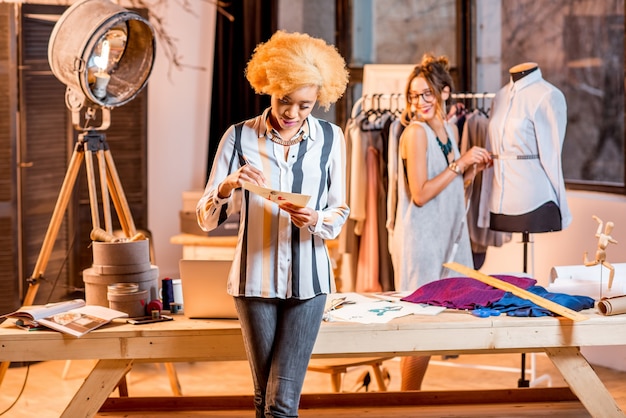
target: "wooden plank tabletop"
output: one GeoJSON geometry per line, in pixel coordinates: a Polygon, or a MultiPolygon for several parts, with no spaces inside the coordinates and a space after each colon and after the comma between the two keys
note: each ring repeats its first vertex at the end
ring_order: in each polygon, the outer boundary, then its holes
{"type": "MultiPolygon", "coordinates": [[[[338,322],[323,322],[314,351],[316,357],[346,356],[351,357],[458,352],[475,352],[499,350],[503,352],[542,351],[546,347],[570,347],[608,345],[626,345],[626,315],[602,316],[591,309],[582,312],[589,320],[576,322],[560,317],[510,317],[503,315],[497,317],[479,318],[462,311],[446,311],[435,316],[407,316],[382,324],[363,324],[338,322]]],[[[238,320],[216,320],[188,319],[178,314],[173,321],[143,325],[130,325],[119,319],[78,339],[53,331],[27,331],[17,328],[11,319],[0,325],[0,361],[37,361],[67,359],[109,359],[132,358],[136,359],[221,360],[243,360],[245,357],[238,320]]]]}

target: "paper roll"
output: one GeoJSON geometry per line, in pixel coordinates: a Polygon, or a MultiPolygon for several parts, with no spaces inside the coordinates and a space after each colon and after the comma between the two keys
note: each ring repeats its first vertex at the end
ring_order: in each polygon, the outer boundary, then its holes
{"type": "MultiPolygon", "coordinates": [[[[592,266],[576,265],[556,266],[552,267],[550,273],[550,281],[554,281],[556,278],[569,279],[586,280],[598,282],[603,277],[608,282],[609,273],[609,269],[601,264],[599,264],[592,266]]],[[[615,280],[626,277],[626,263],[611,263],[615,270],[615,280]]]]}
{"type": "Polygon", "coordinates": [[[606,298],[602,298],[598,303],[598,309],[601,314],[606,315],[611,315],[622,314],[626,313],[626,295],[621,296],[606,298]]]}

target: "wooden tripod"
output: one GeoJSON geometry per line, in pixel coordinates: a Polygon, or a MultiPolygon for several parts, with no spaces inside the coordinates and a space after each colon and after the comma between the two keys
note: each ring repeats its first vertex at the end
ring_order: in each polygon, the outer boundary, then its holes
{"type": "Polygon", "coordinates": [[[33,273],[28,280],[29,286],[24,299],[23,305],[33,305],[39,286],[39,282],[45,271],[66,210],[83,160],[87,171],[87,182],[89,190],[89,203],[91,210],[91,222],[94,229],[101,228],[95,177],[93,154],[97,155],[102,201],[102,207],[105,231],[112,233],[113,229],[111,220],[110,199],[113,201],[122,229],[127,237],[131,237],[136,233],[135,226],[115,165],[104,134],[98,131],[90,130],[79,135],[52,215],[33,273]]]}
{"type": "Polygon", "coordinates": [[[124,234],[128,237],[135,235],[136,229],[117,171],[104,134],[97,131],[91,130],[80,134],[72,155],[43,243],[42,247],[32,274],[28,280],[29,287],[22,305],[32,305],[39,287],[39,282],[45,271],[77,178],[83,159],[86,166],[92,223],[93,229],[100,228],[112,234],[112,222],[110,206],[111,199],[114,205],[124,234]],[[93,157],[94,152],[97,157],[102,200],[104,228],[101,228],[93,157]]]}
{"type": "MultiPolygon", "coordinates": [[[[89,197],[93,229],[103,229],[108,233],[112,233],[112,222],[110,204],[112,200],[125,236],[130,237],[136,235],[136,228],[111,154],[104,133],[92,129],[81,133],[75,145],[65,177],[61,187],[43,243],[31,277],[27,279],[29,286],[23,302],[24,307],[33,304],[39,287],[39,283],[43,276],[50,258],[65,213],[67,209],[82,162],[85,161],[88,181],[89,197]],[[103,208],[104,229],[100,227],[100,218],[96,186],[94,160],[94,152],[97,157],[103,208]]],[[[10,364],[3,361],[0,365],[0,385],[10,364]]]]}

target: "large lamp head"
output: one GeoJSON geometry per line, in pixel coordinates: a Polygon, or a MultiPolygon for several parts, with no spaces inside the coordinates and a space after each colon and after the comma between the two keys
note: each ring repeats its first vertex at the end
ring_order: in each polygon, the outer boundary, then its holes
{"type": "Polygon", "coordinates": [[[57,22],[52,32],[48,46],[48,60],[53,73],[67,88],[66,100],[69,108],[80,107],[86,102],[91,106],[111,108],[123,105],[133,99],[145,86],[150,75],[155,57],[155,41],[154,30],[147,20],[137,14],[107,0],[80,0],[67,9],[57,22]]]}

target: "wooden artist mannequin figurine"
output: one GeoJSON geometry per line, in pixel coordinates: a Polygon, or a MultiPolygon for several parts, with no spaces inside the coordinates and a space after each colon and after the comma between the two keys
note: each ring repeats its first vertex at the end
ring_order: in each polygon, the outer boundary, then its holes
{"type": "Polygon", "coordinates": [[[542,78],[542,73],[537,63],[527,62],[510,68],[510,81],[494,97],[489,125],[489,139],[493,156],[493,180],[491,185],[489,204],[489,223],[485,225],[486,215],[479,220],[479,226],[499,231],[532,233],[558,231],[568,226],[572,219],[567,203],[561,161],[561,152],[567,123],[566,102],[562,92],[542,78]]]}
{"type": "Polygon", "coordinates": [[[617,244],[617,242],[610,234],[614,226],[613,222],[607,222],[603,230],[603,221],[597,216],[593,215],[592,218],[598,222],[598,228],[595,235],[598,239],[597,248],[594,261],[588,261],[586,251],[584,255],[584,266],[592,266],[600,264],[609,269],[609,276],[608,289],[611,289],[615,271],[614,267],[606,260],[606,248],[611,243],[617,244]]]}

